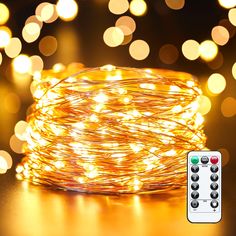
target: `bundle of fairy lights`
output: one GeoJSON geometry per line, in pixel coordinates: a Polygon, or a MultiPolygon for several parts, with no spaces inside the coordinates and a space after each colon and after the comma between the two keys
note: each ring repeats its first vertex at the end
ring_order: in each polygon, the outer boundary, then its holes
{"type": "Polygon", "coordinates": [[[198,102],[201,92],[197,80],[192,76],[186,73],[154,69],[121,68],[109,65],[97,68],[84,68],[78,67],[76,74],[67,68],[57,72],[51,70],[35,75],[32,92],[35,101],[27,118],[28,125],[27,132],[27,144],[25,148],[25,156],[17,168],[18,178],[29,180],[30,182],[48,185],[54,188],[83,192],[106,193],[144,193],[168,191],[185,185],[186,175],[186,153],[191,150],[204,149],[206,138],[203,131],[203,118],[198,112],[198,102]]]}

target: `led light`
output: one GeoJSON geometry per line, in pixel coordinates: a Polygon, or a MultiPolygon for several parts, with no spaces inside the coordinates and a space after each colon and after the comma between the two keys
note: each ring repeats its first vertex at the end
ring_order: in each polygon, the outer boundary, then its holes
{"type": "Polygon", "coordinates": [[[207,40],[205,41],[204,41],[200,44],[199,49],[200,56],[203,60],[207,61],[211,61],[212,60],[216,57],[218,52],[218,48],[216,44],[212,41],[211,40],[207,40]]]}
{"type": "Polygon", "coordinates": [[[13,60],[12,66],[13,64],[13,69],[17,72],[21,74],[29,73],[31,69],[32,63],[31,65],[31,61],[30,58],[26,55],[22,54],[18,56],[13,60]]]}
{"type": "Polygon", "coordinates": [[[73,0],[58,0],[57,4],[56,5],[56,9],[59,16],[62,20],[67,21],[71,21],[77,16],[78,12],[78,4],[73,0]]]}
{"type": "Polygon", "coordinates": [[[147,5],[145,1],[143,0],[132,0],[130,3],[130,11],[133,15],[137,16],[141,16],[145,14],[147,10],[147,5]]]}

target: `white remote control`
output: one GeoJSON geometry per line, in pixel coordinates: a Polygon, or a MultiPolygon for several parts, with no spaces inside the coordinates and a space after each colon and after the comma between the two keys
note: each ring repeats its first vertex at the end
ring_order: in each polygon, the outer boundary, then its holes
{"type": "Polygon", "coordinates": [[[221,219],[221,167],[221,153],[217,151],[192,151],[188,153],[187,164],[187,217],[190,222],[195,223],[218,223],[221,219]]]}

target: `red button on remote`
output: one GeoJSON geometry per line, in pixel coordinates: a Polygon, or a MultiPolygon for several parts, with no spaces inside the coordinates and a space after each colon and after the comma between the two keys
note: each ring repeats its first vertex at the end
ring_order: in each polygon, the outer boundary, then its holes
{"type": "Polygon", "coordinates": [[[212,156],[210,159],[211,163],[213,164],[217,164],[218,162],[218,157],[216,156],[212,156]]]}

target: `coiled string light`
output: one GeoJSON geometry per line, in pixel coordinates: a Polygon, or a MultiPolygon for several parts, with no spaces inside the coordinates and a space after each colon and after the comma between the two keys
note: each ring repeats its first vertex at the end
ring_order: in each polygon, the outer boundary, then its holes
{"type": "Polygon", "coordinates": [[[35,76],[33,94],[35,101],[27,118],[28,125],[27,132],[27,144],[25,148],[26,155],[16,169],[18,178],[63,189],[84,192],[107,193],[145,193],[166,191],[184,186],[186,181],[186,153],[191,150],[204,149],[206,138],[203,132],[203,117],[197,112],[198,106],[198,100],[201,93],[196,79],[187,73],[177,72],[155,69],[144,69],[122,68],[108,65],[99,68],[85,69],[80,67],[76,68],[77,73],[73,74],[67,69],[57,72],[51,70],[35,76]]]}

